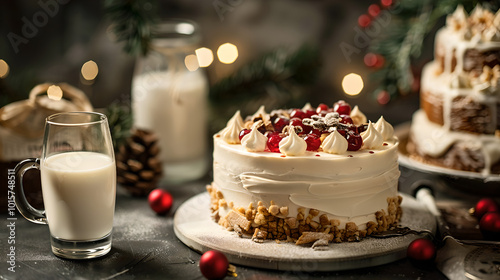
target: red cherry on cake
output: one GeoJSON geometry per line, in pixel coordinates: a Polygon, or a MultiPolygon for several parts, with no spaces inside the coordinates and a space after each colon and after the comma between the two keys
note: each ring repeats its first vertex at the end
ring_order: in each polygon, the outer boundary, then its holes
{"type": "Polygon", "coordinates": [[[317,114],[317,112],[313,110],[307,110],[305,111],[306,117],[307,118],[311,118],[312,116],[317,114]]]}
{"type": "Polygon", "coordinates": [[[329,108],[328,105],[322,103],[320,104],[319,104],[316,110],[316,113],[319,113],[323,111],[328,111],[329,108]]]}
{"type": "Polygon", "coordinates": [[[324,110],[319,112],[316,114],[322,117],[324,117],[329,113],[331,112],[328,110],[324,110]]]}
{"type": "Polygon", "coordinates": [[[239,140],[241,141],[243,137],[251,132],[251,130],[249,129],[244,129],[240,131],[239,136],[239,140]]]}
{"type": "Polygon", "coordinates": [[[339,113],[339,115],[350,115],[351,111],[351,106],[346,102],[342,100],[340,100],[334,104],[334,111],[339,113]]]}
{"type": "Polygon", "coordinates": [[[308,134],[304,139],[307,144],[307,151],[317,151],[321,145],[321,142],[320,137],[314,134],[308,134]]]}
{"type": "Polygon", "coordinates": [[[339,129],[336,130],[343,136],[343,137],[347,139],[347,130],[339,129]]]}
{"type": "Polygon", "coordinates": [[[306,117],[307,117],[306,113],[300,109],[293,109],[291,113],[290,114],[290,118],[297,118],[302,119],[306,117]]]}
{"type": "Polygon", "coordinates": [[[312,129],[309,133],[309,134],[313,134],[319,137],[323,134],[322,133],[320,130],[316,129],[312,129]]]}
{"type": "Polygon", "coordinates": [[[354,124],[352,118],[348,115],[340,115],[341,121],[340,119],[340,123],[349,124],[354,124]]]}
{"type": "Polygon", "coordinates": [[[496,201],[490,198],[483,198],[476,203],[474,210],[474,215],[477,219],[481,219],[481,218],[485,213],[490,212],[500,212],[500,208],[496,201]]]}
{"type": "Polygon", "coordinates": [[[301,134],[302,133],[306,134],[309,133],[312,129],[312,127],[307,125],[303,124],[302,119],[297,118],[293,118],[291,119],[290,120],[290,125],[293,125],[295,127],[299,126],[302,130],[301,134]]]}
{"type": "Polygon", "coordinates": [[[349,131],[346,138],[348,142],[348,151],[356,151],[360,149],[363,143],[362,137],[358,134],[354,133],[354,131],[349,131]]]}
{"type": "Polygon", "coordinates": [[[280,134],[275,132],[276,133],[270,133],[268,137],[267,144],[268,149],[272,152],[280,153],[279,146],[280,141],[283,139],[280,134]]]}
{"type": "Polygon", "coordinates": [[[273,124],[275,131],[280,132],[282,132],[283,128],[288,125],[289,125],[290,120],[286,118],[280,117],[279,117],[275,119],[273,124]]]}

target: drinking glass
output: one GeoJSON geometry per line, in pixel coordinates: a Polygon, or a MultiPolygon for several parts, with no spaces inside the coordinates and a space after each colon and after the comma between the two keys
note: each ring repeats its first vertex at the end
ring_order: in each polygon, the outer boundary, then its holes
{"type": "Polygon", "coordinates": [[[58,257],[73,259],[87,259],[103,256],[111,250],[113,219],[115,206],[116,188],[116,171],[113,147],[108,122],[105,115],[93,112],[69,112],[51,115],[46,119],[41,158],[24,159],[15,167],[16,181],[16,206],[20,213],[29,221],[40,224],[48,224],[50,233],[52,252],[58,257]],[[44,210],[36,209],[29,204],[23,190],[23,174],[32,169],[40,170],[44,210]]]}

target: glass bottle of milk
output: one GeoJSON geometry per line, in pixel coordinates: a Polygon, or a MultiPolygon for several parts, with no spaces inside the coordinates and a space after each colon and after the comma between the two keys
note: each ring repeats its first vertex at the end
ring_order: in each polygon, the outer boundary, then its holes
{"type": "Polygon", "coordinates": [[[200,40],[199,30],[195,23],[187,21],[167,21],[158,25],[157,36],[152,42],[152,48],[147,55],[138,59],[132,83],[132,110],[135,127],[154,131],[159,138],[160,158],[163,164],[164,180],[169,183],[180,183],[200,178],[207,172],[207,152],[208,80],[204,72],[195,65],[194,70],[189,62],[194,56],[200,40]]]}

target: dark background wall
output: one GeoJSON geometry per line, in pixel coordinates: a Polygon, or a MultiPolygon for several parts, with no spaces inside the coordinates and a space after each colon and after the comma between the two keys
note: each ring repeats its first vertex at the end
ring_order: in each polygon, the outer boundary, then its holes
{"type": "MultiPolygon", "coordinates": [[[[319,47],[323,66],[316,83],[308,93],[310,102],[314,105],[320,102],[331,104],[340,98],[359,105],[368,116],[374,118],[382,113],[390,122],[397,123],[407,121],[418,107],[418,94],[410,94],[384,106],[377,104],[372,94],[377,85],[369,80],[370,70],[362,63],[366,48],[354,45],[358,16],[367,12],[368,5],[380,2],[373,0],[341,1],[312,0],[174,0],[158,2],[158,12],[162,18],[185,18],[195,20],[201,26],[203,39],[201,45],[215,51],[220,44],[228,42],[235,44],[239,50],[239,58],[235,63],[228,65],[216,61],[206,69],[211,84],[232,73],[238,68],[266,52],[279,47],[297,48],[306,42],[319,47]],[[341,88],[341,79],[351,71],[360,74],[365,80],[365,89],[358,97],[345,96],[341,88]],[[339,47],[344,42],[357,48],[359,52],[346,56],[339,47]]],[[[0,57],[10,65],[10,74],[0,81],[0,106],[15,100],[25,99],[33,86],[42,82],[67,82],[83,90],[96,108],[104,107],[116,100],[129,98],[135,58],[122,51],[122,46],[114,42],[109,31],[109,21],[105,16],[102,1],[52,0],[28,1],[1,1],[0,2],[0,57]],[[92,84],[83,83],[80,72],[81,66],[88,60],[94,60],[99,65],[99,75],[92,84]],[[13,44],[12,34],[21,35],[24,39],[13,44]]],[[[429,41],[424,60],[432,58],[432,40],[429,41]]]]}

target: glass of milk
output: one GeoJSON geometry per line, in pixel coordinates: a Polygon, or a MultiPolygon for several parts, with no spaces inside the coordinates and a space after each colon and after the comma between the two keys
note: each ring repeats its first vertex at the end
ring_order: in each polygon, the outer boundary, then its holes
{"type": "Polygon", "coordinates": [[[111,136],[107,119],[103,114],[91,112],[71,112],[51,115],[46,120],[41,158],[27,159],[21,162],[15,167],[16,181],[15,188],[16,198],[16,206],[21,214],[29,221],[41,224],[48,224],[50,230],[52,251],[57,256],[70,259],[88,259],[102,256],[108,253],[111,248],[113,220],[115,205],[116,189],[116,169],[111,136]],[[26,199],[23,189],[23,174],[30,169],[37,169],[41,171],[42,190],[45,210],[34,209],[26,199]]]}
{"type": "Polygon", "coordinates": [[[132,86],[131,99],[134,127],[153,131],[157,134],[160,151],[159,157],[163,164],[163,181],[172,184],[181,183],[201,178],[208,170],[208,139],[207,135],[208,115],[208,80],[202,68],[200,68],[196,59],[196,51],[199,47],[200,37],[198,26],[194,22],[183,20],[169,20],[157,25],[155,31],[156,36],[151,43],[151,49],[148,54],[137,59],[132,86]]]}

